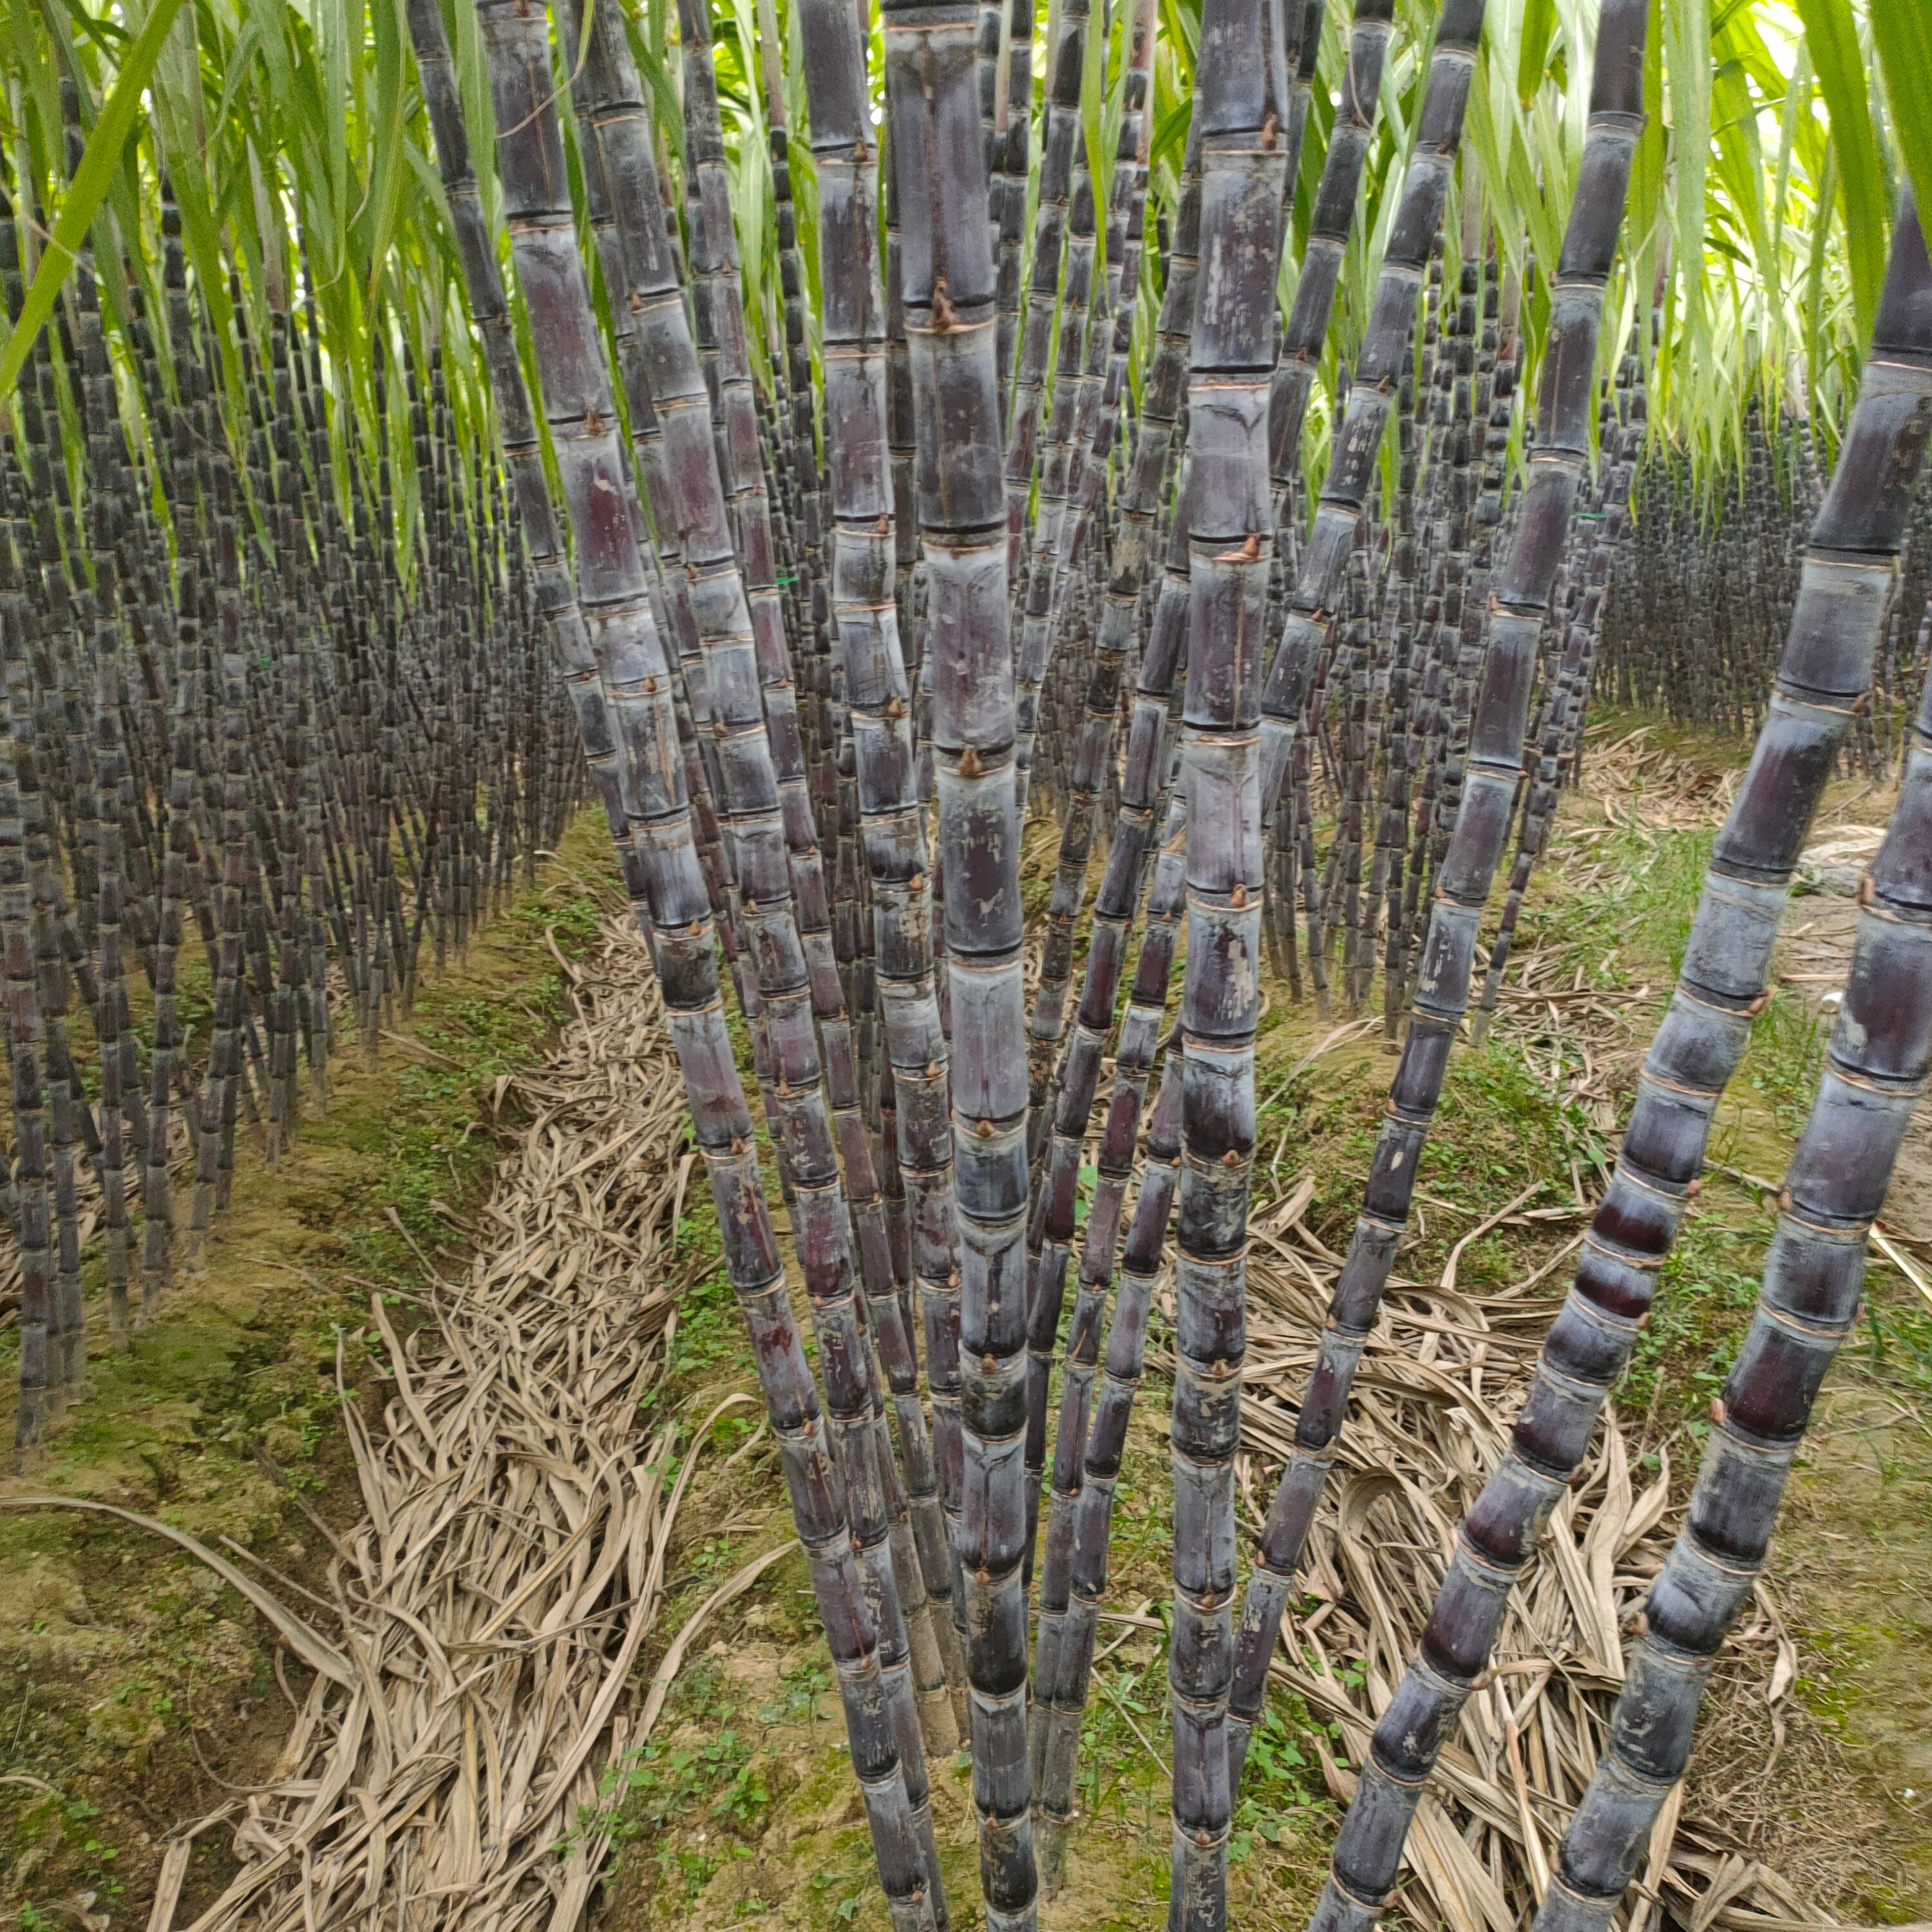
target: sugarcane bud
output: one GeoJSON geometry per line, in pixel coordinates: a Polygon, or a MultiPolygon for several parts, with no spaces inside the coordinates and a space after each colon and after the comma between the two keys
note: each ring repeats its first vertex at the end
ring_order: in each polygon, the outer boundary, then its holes
{"type": "Polygon", "coordinates": [[[994,1124],[989,1119],[982,1118],[977,1122],[975,1130],[976,1137],[982,1140],[990,1139],[994,1136],[996,1131],[994,1124]]]}
{"type": "Polygon", "coordinates": [[[1276,145],[1278,134],[1278,122],[1276,113],[1271,109],[1267,115],[1260,131],[1259,146],[1264,152],[1273,152],[1276,145]]]}
{"type": "Polygon", "coordinates": [[[877,533],[882,536],[891,536],[892,530],[892,519],[890,513],[882,513],[878,519],[876,527],[877,533]]]}
{"type": "Polygon", "coordinates": [[[1488,1690],[1496,1680],[1493,1670],[1485,1668],[1472,1680],[1471,1688],[1473,1692],[1480,1693],[1488,1690]]]}
{"type": "Polygon", "coordinates": [[[1714,1396],[1711,1401],[1708,1412],[1710,1420],[1714,1425],[1722,1425],[1725,1419],[1726,1411],[1722,1396],[1714,1396]]]}
{"type": "Polygon", "coordinates": [[[903,703],[898,696],[894,695],[885,707],[884,715],[888,718],[896,720],[904,716],[904,713],[903,703]]]}
{"type": "Polygon", "coordinates": [[[1748,1016],[1754,1017],[1760,1013],[1768,1004],[1771,996],[1768,990],[1761,993],[1753,1000],[1745,1010],[1748,1016]]]}
{"type": "Polygon", "coordinates": [[[584,420],[584,426],[586,434],[593,436],[601,434],[602,427],[601,418],[594,404],[586,405],[584,420]]]}
{"type": "Polygon", "coordinates": [[[982,1354],[980,1363],[981,1372],[989,1377],[998,1372],[998,1358],[991,1353],[982,1354]]]}
{"type": "Polygon", "coordinates": [[[1876,897],[1874,883],[1870,874],[1868,872],[1862,879],[1858,895],[1858,903],[1862,907],[1868,908],[1873,904],[1876,897]]]}
{"type": "Polygon", "coordinates": [[[982,768],[981,761],[976,748],[969,744],[962,751],[959,762],[959,771],[962,778],[973,778],[982,775],[982,768]]]}
{"type": "Polygon", "coordinates": [[[955,1289],[958,1288],[962,1284],[962,1276],[959,1270],[956,1268],[950,1272],[948,1278],[948,1287],[955,1289]]]}
{"type": "Polygon", "coordinates": [[[1790,1189],[1787,1186],[1780,1190],[1777,1197],[1777,1204],[1780,1212],[1790,1213],[1795,1207],[1795,1200],[1790,1189]]]}
{"type": "Polygon", "coordinates": [[[908,890],[916,894],[924,890],[926,883],[922,872],[914,872],[908,883],[908,890]]]}
{"type": "Polygon", "coordinates": [[[1687,1199],[1696,1199],[1703,1190],[1704,1181],[1700,1176],[1694,1178],[1686,1185],[1685,1193],[1687,1199]]]}
{"type": "Polygon", "coordinates": [[[1647,1612],[1640,1609],[1630,1620],[1630,1627],[1633,1633],[1640,1636],[1647,1634],[1648,1628],[1647,1612]]]}
{"type": "MultiPolygon", "coordinates": [[[[928,1064],[925,1070],[925,1076],[930,1079],[937,1079],[940,1077],[944,1071],[941,1064],[936,1060],[928,1064]]],[[[957,1278],[956,1275],[954,1285],[957,1285],[957,1278]]]]}
{"type": "Polygon", "coordinates": [[[1236,908],[1244,908],[1247,903],[1247,891],[1244,884],[1238,883],[1234,888],[1231,898],[1231,904],[1236,908]]]}
{"type": "Polygon", "coordinates": [[[658,689],[657,680],[653,676],[647,676],[643,680],[641,688],[644,695],[655,695],[658,689]]]}
{"type": "Polygon", "coordinates": [[[935,332],[944,332],[950,329],[955,319],[956,312],[950,300],[946,278],[943,275],[934,278],[932,303],[932,323],[935,332]]]}
{"type": "Polygon", "coordinates": [[[1230,1148],[1222,1156],[1222,1165],[1230,1168],[1238,1167],[1240,1164],[1240,1156],[1236,1150],[1230,1148]]]}

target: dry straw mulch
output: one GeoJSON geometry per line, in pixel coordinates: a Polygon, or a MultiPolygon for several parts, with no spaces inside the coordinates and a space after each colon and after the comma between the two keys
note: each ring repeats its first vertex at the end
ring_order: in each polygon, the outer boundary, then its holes
{"type": "MultiPolygon", "coordinates": [[[[1286,1621],[1275,1670],[1322,1724],[1339,1724],[1344,1751],[1332,1755],[1316,1733],[1330,1792],[1346,1802],[1372,1728],[1414,1651],[1462,1518],[1501,1455],[1537,1348],[1564,1288],[1575,1241],[1566,1239],[1521,1281],[1500,1290],[1457,1286],[1460,1253],[1498,1226],[1581,1230],[1585,1203],[1534,1208],[1524,1199],[1467,1233],[1432,1283],[1394,1279],[1364,1360],[1329,1494],[1310,1538],[1301,1598],[1286,1621]]],[[[1487,1681],[1466,1708],[1412,1832],[1400,1910],[1413,1923],[1454,1932],[1517,1932],[1546,1888],[1559,1836],[1601,1750],[1624,1666],[1624,1642],[1676,1527],[1670,1460],[1641,1473],[1624,1426],[1610,1410],[1579,1483],[1562,1501],[1537,1561],[1510,1600],[1487,1681]]],[[[1293,1436],[1294,1406],[1310,1368],[1339,1259],[1300,1220],[1314,1192],[1306,1181],[1258,1220],[1250,1270],[1250,1346],[1242,1424],[1244,1512],[1256,1527],[1293,1436]]],[[[1810,1910],[1716,1820],[1683,1812],[1681,1787],[1662,1818],[1631,1899],[1630,1932],[1652,1932],[1660,1907],[1688,1931],[1789,1932],[1837,1922],[1810,1910]]],[[[1797,1656],[1771,1595],[1760,1589],[1755,1618],[1732,1636],[1730,1648],[1756,1656],[1773,1706],[1789,1698],[1797,1656]]]]}
{"type": "Polygon", "coordinates": [[[213,1552],[168,1531],[251,1598],[312,1676],[270,1779],[172,1840],[149,1922],[152,1932],[172,1926],[194,1837],[229,1828],[240,1870],[191,1932],[306,1932],[343,1924],[498,1932],[576,1925],[601,1870],[607,1844],[595,1803],[599,1775],[654,1722],[688,1636],[674,1646],[641,1711],[626,1695],[635,1662],[662,1606],[670,1534],[709,1429],[639,1430],[638,1401],[661,1367],[680,1286],[673,1258],[678,1215],[693,1175],[682,1092],[645,946],[630,921],[608,922],[592,971],[572,969],[575,1016],[541,1069],[499,1082],[494,1103],[529,1118],[484,1214],[484,1240],[464,1280],[445,1280],[426,1262],[416,1324],[404,1336],[379,1298],[367,1340],[386,1363],[389,1397],[376,1424],[345,1388],[343,1402],[367,1515],[334,1549],[322,1592],[268,1592],[213,1552]]]}

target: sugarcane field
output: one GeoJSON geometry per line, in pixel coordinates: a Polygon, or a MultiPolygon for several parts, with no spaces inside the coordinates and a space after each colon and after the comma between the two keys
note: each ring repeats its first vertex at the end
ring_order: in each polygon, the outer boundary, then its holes
{"type": "Polygon", "coordinates": [[[0,1111],[0,1929],[52,1932],[1932,1932],[1932,8],[1910,0],[14,0],[0,18],[0,973],[10,1106],[0,1111]]]}

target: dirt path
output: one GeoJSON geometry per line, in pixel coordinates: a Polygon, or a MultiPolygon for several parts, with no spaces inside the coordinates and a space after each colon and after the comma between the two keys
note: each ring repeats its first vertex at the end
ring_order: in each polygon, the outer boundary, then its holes
{"type": "Polygon", "coordinates": [[[686,1182],[683,1105],[646,950],[627,917],[608,926],[590,969],[571,968],[575,1017],[538,1073],[513,1078],[505,1091],[534,1117],[502,1166],[483,1220],[490,1234],[463,1276],[426,1265],[420,1295],[428,1318],[403,1340],[382,1295],[370,1302],[380,1373],[393,1391],[373,1426],[344,1399],[366,1516],[334,1544],[325,1597],[281,1605],[278,1627],[310,1672],[294,1726],[266,1783],[204,1826],[232,1830],[240,1870],[196,1924],[199,1931],[326,1925],[348,1914],[416,1927],[574,1924],[602,1866],[602,1836],[575,1828],[632,1715],[620,1709],[632,1662],[661,1602],[665,1544],[676,1514],[678,1431],[638,1432],[637,1402],[661,1364],[662,1333],[676,1300],[670,1263],[686,1182]]]}

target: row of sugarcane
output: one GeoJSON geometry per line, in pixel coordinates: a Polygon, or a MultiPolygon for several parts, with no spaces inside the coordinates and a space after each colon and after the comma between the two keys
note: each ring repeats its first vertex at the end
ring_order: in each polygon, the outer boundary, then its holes
{"type": "MultiPolygon", "coordinates": [[[[16,1456],[26,1456],[86,1377],[85,1238],[98,1227],[104,1322],[118,1344],[163,1304],[178,1263],[196,1269],[232,1186],[238,1129],[276,1161],[298,1129],[305,1088],[322,1104],[332,1058],[375,1048],[411,1000],[424,958],[460,952],[568,826],[581,788],[580,758],[534,634],[526,571],[493,461],[454,433],[439,362],[396,367],[370,442],[350,443],[351,493],[334,488],[328,395],[314,322],[273,304],[259,333],[233,286],[239,390],[226,386],[215,321],[186,273],[178,212],[164,193],[158,224],[164,315],[148,313],[140,278],[129,275],[118,380],[92,249],[82,250],[55,329],[41,335],[0,428],[0,644],[7,698],[0,740],[0,925],[14,1129],[4,1202],[17,1264],[20,1384],[16,1456]],[[412,489],[412,543],[394,542],[399,471],[412,489]]],[[[10,320],[20,311],[33,202],[14,185],[0,206],[0,279],[10,320]]],[[[65,90],[68,154],[77,164],[82,147],[72,83],[65,90]]]]}
{"type": "MultiPolygon", "coordinates": [[[[683,222],[630,47],[610,24],[562,8],[556,44],[615,353],[602,358],[590,263],[573,253],[550,23],[506,0],[478,5],[497,130],[495,164],[542,372],[540,398],[514,353],[446,37],[434,0],[410,21],[543,604],[665,994],[744,1316],[825,1624],[884,1892],[896,1924],[944,1924],[927,1772],[964,1718],[979,1820],[982,1904],[991,1927],[1034,1923],[1060,1870],[1131,1407],[1142,1378],[1152,1292],[1176,1205],[1173,1922],[1225,1924],[1229,1822],[1285,1603],[1406,1218],[1418,1156],[1473,991],[1478,932],[1502,854],[1516,904],[1575,753],[1643,411],[1634,370],[1601,383],[1598,341],[1642,112],[1643,7],[1613,0],[1600,22],[1588,138],[1550,291],[1537,428],[1514,514],[1472,487],[1474,358],[1450,358],[1433,631],[1418,644],[1396,578],[1394,627],[1412,675],[1430,666],[1442,839],[1406,948],[1396,1010],[1409,1014],[1381,1147],[1285,1473],[1238,1618],[1234,1463],[1268,838],[1336,645],[1449,194],[1482,12],[1477,0],[1444,10],[1413,151],[1311,524],[1299,519],[1294,448],[1326,321],[1317,248],[1302,265],[1316,316],[1277,321],[1286,191],[1303,142],[1322,9],[1209,0],[1198,94],[1136,393],[1121,382],[1144,237],[1132,71],[1102,218],[1079,108],[1084,35],[1095,30],[1075,0],[1059,10],[1034,180],[1025,9],[886,4],[883,140],[872,110],[864,21],[835,0],[800,0],[818,224],[819,356],[816,381],[793,256],[782,94],[771,89],[783,350],[770,318],[774,394],[762,425],[746,350],[706,20],[681,9],[683,222]],[[728,977],[751,1029],[752,1059],[815,1335],[822,1394],[793,1318],[770,1200],[720,991],[728,977]],[[1060,801],[1065,820],[1030,1016],[1019,840],[1028,790],[1060,801]],[[1068,1322],[1081,1160],[1111,1043],[1114,1076],[1068,1322]],[[1081,988],[1068,1016],[1091,838],[1111,806],[1081,988]],[[1171,965],[1185,922],[1179,1027],[1160,1060],[1171,965]],[[635,488],[655,541],[598,508],[635,488]],[[1478,586],[1466,521],[1496,532],[1478,586]],[[541,473],[541,408],[562,488],[541,473]]],[[[1633,1340],[1756,992],[1736,922],[1762,938],[1790,869],[1774,802],[1802,821],[1830,760],[1780,740],[1748,780],[1688,959],[1686,988],[1509,1458],[1467,1532],[1399,1714],[1378,1730],[1322,1916],[1366,1924],[1393,1887],[1408,1816],[1470,1685],[1495,1619],[1633,1340]]],[[[1690,1627],[1660,1604],[1604,1768],[1567,1844],[1552,1921],[1606,1922],[1681,1758],[1702,1676],[1737,1592],[1690,1627]]],[[[1850,1308],[1792,1292],[1745,1356],[1751,1406],[1727,1426],[1667,1580],[1762,1557],[1769,1492],[1744,1474],[1790,1439],[1850,1308]]],[[[1881,325],[1913,374],[1874,375],[1846,446],[1916,460],[1901,384],[1922,380],[1911,334],[1927,278],[1909,210],[1900,218],[1896,297],[1881,325]]],[[[1785,707],[1840,730],[1860,650],[1856,597],[1802,612],[1785,707]]],[[[1807,568],[1882,581],[1892,567],[1869,463],[1828,501],[1807,568]]],[[[1356,14],[1324,244],[1339,251],[1348,149],[1373,110],[1389,11],[1356,14]]],[[[1853,1098],[1923,1070],[1922,1032],[1890,1060],[1840,1041],[1821,1134],[1889,1131],[1853,1098]]],[[[1838,1140],[1792,1185],[1855,1256],[1871,1172],[1851,1197],[1838,1140]]],[[[1894,892],[1898,931],[1915,934],[1907,879],[1894,892]]]]}
{"type": "MultiPolygon", "coordinates": [[[[1782,415],[1770,422],[1756,399],[1744,416],[1742,452],[1727,467],[1694,478],[1682,455],[1661,441],[1646,451],[1633,480],[1633,539],[1618,560],[1604,640],[1606,696],[1698,728],[1754,737],[1762,725],[1784,629],[1798,590],[1805,536],[1822,491],[1809,418],[1782,415]]],[[[1886,619],[1871,699],[1843,754],[1846,762],[1876,780],[1895,777],[1910,752],[1910,722],[1932,652],[1932,495],[1922,488],[1914,497],[1886,619]]]]}
{"type": "MultiPolygon", "coordinates": [[[[1064,0],[1032,110],[1034,20],[1027,1],[884,0],[882,106],[868,68],[870,22],[849,0],[796,0],[816,226],[812,316],[776,30],[762,34],[779,280],[747,308],[710,22],[703,0],[681,0],[674,140],[614,8],[454,0],[475,7],[494,155],[460,88],[440,0],[411,0],[407,20],[477,348],[520,527],[520,580],[555,663],[628,892],[646,937],[834,1668],[881,1882],[896,1926],[949,1924],[927,1766],[962,1739],[970,1750],[983,1910],[989,1928],[1028,1928],[1058,1882],[1072,1814],[1112,1516],[1155,1290],[1174,1270],[1172,1920],[1215,1932],[1226,1913],[1229,1824],[1309,1523],[1345,1424],[1349,1384],[1404,1232],[1418,1158],[1471,1004],[1492,1010],[1508,930],[1492,934],[1484,986],[1478,944],[1498,866],[1510,922],[1576,756],[1642,431],[1642,348],[1600,340],[1632,155],[1643,122],[1644,0],[1606,0],[1564,242],[1521,383],[1474,168],[1461,152],[1484,0],[1449,0],[1436,20],[1366,321],[1334,402],[1324,471],[1301,456],[1394,28],[1390,0],[1358,0],[1294,298],[1276,304],[1291,191],[1313,124],[1322,0],[1206,0],[1179,195],[1147,250],[1150,8],[1118,22],[1118,149],[1090,153],[1083,76],[1116,37],[1064,0]],[[1268,948],[1288,962],[1298,881],[1317,990],[1336,943],[1351,1003],[1365,1000],[1379,952],[1390,1031],[1403,1036],[1365,1200],[1245,1592],[1239,1592],[1233,1461],[1239,1432],[1255,1047],[1268,948]],[[1028,801],[1057,804],[1063,821],[1031,1004],[1019,859],[1028,801]],[[1097,1182],[1080,1227],[1082,1153],[1101,1108],[1097,1182]],[[761,1172],[755,1088],[791,1253],[761,1172]],[[1185,933],[1178,1025],[1164,1040],[1172,966],[1185,933]],[[1144,272],[1160,300],[1151,328],[1136,321],[1144,272]],[[742,1016],[751,1064],[741,1070],[727,1016],[742,1016]]],[[[1631,1343],[1685,1201],[1704,1130],[1761,997],[1770,932],[1819,788],[1858,714],[1932,384],[1932,283],[1909,205],[1900,217],[1874,361],[1801,570],[1791,640],[1616,1174],[1588,1239],[1509,1456],[1466,1527],[1411,1677],[1378,1728],[1319,1917],[1366,1926],[1380,1914],[1435,1755],[1631,1343]]],[[[1802,1150],[1765,1312],[1545,1916],[1606,1922],[1652,1816],[1681,1766],[1697,1691],[1728,1617],[1748,1593],[1802,1414],[1856,1300],[1857,1266],[1894,1131],[1923,1072],[1931,994],[1910,825],[1881,862],[1819,1125],[1802,1150]]]]}

